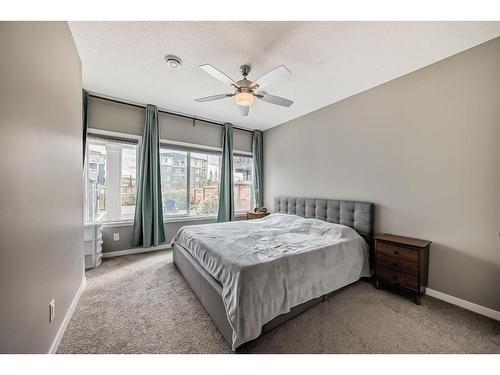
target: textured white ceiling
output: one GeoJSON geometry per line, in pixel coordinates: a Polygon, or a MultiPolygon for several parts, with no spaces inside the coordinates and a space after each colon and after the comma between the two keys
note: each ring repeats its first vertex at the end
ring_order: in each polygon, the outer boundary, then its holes
{"type": "Polygon", "coordinates": [[[162,108],[219,121],[228,121],[241,126],[265,130],[355,94],[411,72],[500,35],[500,22],[69,22],[83,65],[83,87],[94,92],[141,103],[152,103],[162,108]],[[257,101],[246,118],[240,116],[232,98],[202,103],[194,102],[195,98],[233,91],[198,68],[203,63],[212,64],[236,80],[240,79],[239,65],[250,64],[252,68],[249,78],[254,79],[275,67],[284,64],[293,72],[290,78],[266,88],[267,93],[291,98],[295,102],[289,109],[257,101]],[[183,59],[183,67],[177,70],[169,69],[163,59],[166,54],[175,54],[183,59]]]}

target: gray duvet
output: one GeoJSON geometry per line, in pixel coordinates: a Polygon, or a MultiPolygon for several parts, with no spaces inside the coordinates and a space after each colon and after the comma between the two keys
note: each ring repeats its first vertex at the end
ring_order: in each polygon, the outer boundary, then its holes
{"type": "Polygon", "coordinates": [[[263,325],[279,315],[290,311],[292,307],[335,290],[356,281],[361,277],[370,275],[368,259],[368,246],[362,237],[352,228],[315,219],[306,219],[295,215],[279,214],[272,214],[262,219],[212,224],[187,226],[180,229],[172,242],[184,247],[199,263],[205,270],[221,283],[223,289],[222,295],[228,319],[233,331],[232,345],[233,351],[242,344],[259,336],[263,325]]]}

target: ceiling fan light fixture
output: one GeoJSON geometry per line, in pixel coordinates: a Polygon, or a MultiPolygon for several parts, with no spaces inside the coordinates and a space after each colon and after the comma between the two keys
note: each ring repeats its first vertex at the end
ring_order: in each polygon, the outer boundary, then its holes
{"type": "Polygon", "coordinates": [[[243,92],[239,92],[241,93],[237,93],[234,97],[235,99],[235,103],[240,106],[247,107],[251,107],[254,103],[254,97],[252,93],[243,92]]]}
{"type": "Polygon", "coordinates": [[[202,64],[200,68],[219,81],[230,86],[234,91],[231,93],[213,95],[196,99],[195,102],[206,102],[224,99],[230,97],[234,97],[235,104],[238,105],[241,116],[248,116],[250,107],[253,105],[256,98],[268,103],[285,107],[289,107],[294,103],[291,100],[274,95],[270,95],[263,91],[253,93],[258,88],[263,88],[275,81],[289,75],[291,72],[283,65],[280,66],[266,73],[255,81],[250,81],[247,77],[251,69],[249,65],[244,65],[240,67],[243,79],[236,81],[221,71],[209,64],[202,64]]]}

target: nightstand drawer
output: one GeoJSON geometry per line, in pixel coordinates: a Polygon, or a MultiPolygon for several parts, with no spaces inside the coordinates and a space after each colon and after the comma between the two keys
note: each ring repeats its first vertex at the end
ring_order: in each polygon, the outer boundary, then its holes
{"type": "Polygon", "coordinates": [[[393,270],[402,272],[410,275],[417,276],[419,271],[418,267],[418,263],[409,262],[396,258],[378,254],[376,260],[377,265],[393,270]]]}
{"type": "Polygon", "coordinates": [[[396,285],[411,289],[417,291],[418,291],[418,278],[414,276],[408,275],[404,273],[385,268],[377,265],[376,272],[377,279],[388,284],[396,285]]]}
{"type": "Polygon", "coordinates": [[[411,249],[397,246],[382,242],[377,242],[376,250],[377,254],[381,254],[392,257],[416,263],[418,262],[418,251],[411,249]]]}

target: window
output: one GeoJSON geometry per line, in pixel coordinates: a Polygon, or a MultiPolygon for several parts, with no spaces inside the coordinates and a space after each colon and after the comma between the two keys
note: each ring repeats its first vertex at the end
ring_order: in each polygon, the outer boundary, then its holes
{"type": "Polygon", "coordinates": [[[216,215],[218,210],[220,162],[220,153],[213,151],[206,151],[195,149],[177,149],[170,146],[162,145],[160,152],[160,160],[163,210],[164,216],[181,215],[216,215]]]}
{"type": "Polygon", "coordinates": [[[233,160],[234,191],[235,212],[245,212],[251,210],[253,205],[252,192],[252,174],[253,168],[252,157],[239,155],[234,155],[233,160]]]}
{"type": "Polygon", "coordinates": [[[160,165],[161,185],[163,208],[163,215],[173,215],[178,214],[183,215],[187,214],[187,172],[187,152],[172,150],[164,148],[160,148],[160,165]]]}
{"type": "Polygon", "coordinates": [[[190,194],[190,215],[216,215],[218,211],[219,187],[220,159],[220,155],[214,154],[205,154],[196,152],[192,152],[190,155],[191,167],[189,196],[190,194]]]}
{"type": "Polygon", "coordinates": [[[121,174],[121,220],[127,220],[134,219],[135,213],[136,190],[137,174],[137,146],[124,144],[122,147],[122,152],[121,159],[122,157],[121,174]]]}
{"type": "MultiPolygon", "coordinates": [[[[138,163],[139,137],[122,134],[96,134],[98,130],[91,130],[87,142],[86,166],[85,175],[85,221],[90,222],[100,219],[104,221],[118,221],[133,220],[135,215],[138,163]]],[[[165,216],[212,216],[217,215],[218,210],[221,157],[220,151],[195,147],[162,144],[160,148],[160,165],[163,212],[165,216]]],[[[253,208],[252,188],[252,157],[235,153],[233,161],[235,212],[241,213],[253,208]]]]}
{"type": "Polygon", "coordinates": [[[124,141],[100,138],[93,136],[88,138],[86,182],[85,189],[86,193],[85,216],[86,221],[93,221],[101,218],[105,221],[111,221],[130,220],[134,218],[135,210],[137,170],[137,160],[138,144],[133,141],[124,141]]]}

